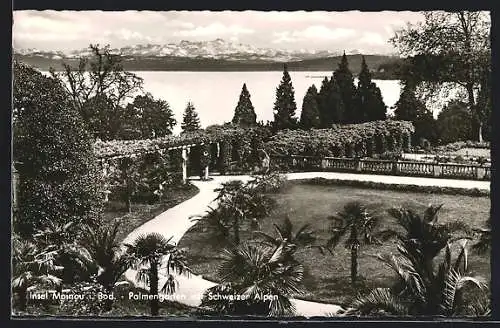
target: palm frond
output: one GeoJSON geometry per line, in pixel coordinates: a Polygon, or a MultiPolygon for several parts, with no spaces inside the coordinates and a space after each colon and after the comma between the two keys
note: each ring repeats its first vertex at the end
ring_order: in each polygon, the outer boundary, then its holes
{"type": "Polygon", "coordinates": [[[357,297],[351,304],[351,309],[346,311],[346,315],[375,315],[379,314],[390,315],[408,315],[408,309],[399,298],[392,293],[389,288],[376,288],[367,295],[357,297]]]}

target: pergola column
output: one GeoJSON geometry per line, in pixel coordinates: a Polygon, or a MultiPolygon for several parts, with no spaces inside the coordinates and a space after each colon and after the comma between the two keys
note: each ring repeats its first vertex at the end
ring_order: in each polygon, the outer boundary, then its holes
{"type": "Polygon", "coordinates": [[[188,148],[186,147],[182,147],[182,177],[184,185],[186,182],[187,184],[187,168],[188,152],[188,148]]]}

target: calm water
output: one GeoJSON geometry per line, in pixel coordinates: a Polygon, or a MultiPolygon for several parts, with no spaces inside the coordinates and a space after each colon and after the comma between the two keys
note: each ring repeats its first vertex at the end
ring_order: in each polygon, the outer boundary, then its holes
{"type": "MultiPolygon", "coordinates": [[[[174,132],[179,132],[182,115],[188,101],[192,101],[199,115],[202,126],[226,122],[232,119],[239,97],[243,83],[246,83],[251,96],[251,100],[257,115],[257,120],[273,120],[273,108],[276,89],[282,79],[282,72],[185,72],[144,72],[133,72],[144,79],[144,90],[151,93],[154,97],[166,100],[170,105],[178,122],[174,132]]],[[[303,98],[309,86],[315,84],[319,91],[322,81],[325,76],[331,77],[332,72],[319,72],[290,72],[295,92],[295,98],[297,105],[296,115],[300,118],[300,114],[303,98]]],[[[381,90],[384,101],[388,107],[393,106],[399,98],[400,90],[399,82],[395,80],[374,80],[381,90]]]]}

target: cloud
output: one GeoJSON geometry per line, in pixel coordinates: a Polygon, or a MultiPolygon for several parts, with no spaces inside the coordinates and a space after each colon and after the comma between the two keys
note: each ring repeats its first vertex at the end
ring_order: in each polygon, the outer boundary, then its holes
{"type": "Polygon", "coordinates": [[[354,36],[356,35],[356,31],[352,29],[340,28],[329,28],[325,26],[319,25],[315,25],[307,28],[303,30],[298,32],[294,32],[293,35],[300,38],[323,39],[336,40],[354,36]]]}
{"type": "Polygon", "coordinates": [[[314,25],[309,27],[308,27],[303,30],[290,32],[286,31],[282,32],[274,32],[274,38],[273,43],[290,43],[303,41],[308,40],[340,40],[355,36],[357,33],[354,29],[338,28],[329,28],[325,26],[319,25],[314,25]]]}
{"type": "Polygon", "coordinates": [[[182,30],[174,32],[173,36],[190,37],[209,37],[225,35],[231,35],[250,34],[254,33],[254,30],[237,25],[233,25],[227,26],[223,24],[217,22],[204,26],[198,26],[194,28],[182,30]]]}
{"type": "Polygon", "coordinates": [[[387,39],[381,36],[380,34],[372,32],[364,32],[362,37],[359,39],[359,43],[370,45],[383,45],[387,43],[387,39]]]}
{"type": "Polygon", "coordinates": [[[313,12],[299,11],[292,12],[224,11],[219,12],[203,11],[123,11],[119,12],[103,11],[14,11],[13,39],[16,46],[46,50],[68,50],[81,49],[91,43],[109,44],[113,47],[131,46],[140,43],[175,43],[181,40],[203,41],[221,38],[258,47],[275,47],[278,43],[289,49],[297,49],[306,48],[315,50],[365,48],[371,51],[388,51],[392,47],[384,41],[393,35],[392,28],[397,28],[409,21],[414,22],[422,19],[421,13],[403,12],[362,12],[358,11],[338,12],[317,11],[313,12]]]}
{"type": "Polygon", "coordinates": [[[291,33],[287,31],[283,32],[275,32],[273,33],[274,37],[274,41],[273,39],[272,43],[293,43],[299,41],[299,39],[293,36],[291,36],[291,33]]]}

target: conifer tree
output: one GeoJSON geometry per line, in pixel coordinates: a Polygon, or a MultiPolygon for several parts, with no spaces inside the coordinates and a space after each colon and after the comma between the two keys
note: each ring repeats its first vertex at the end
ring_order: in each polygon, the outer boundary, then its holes
{"type": "Polygon", "coordinates": [[[300,127],[303,129],[320,128],[320,117],[318,105],[317,101],[318,99],[318,93],[315,85],[308,88],[306,95],[304,96],[301,115],[300,122],[300,127]]]}
{"type": "Polygon", "coordinates": [[[289,129],[296,127],[296,119],[295,114],[296,108],[296,104],[294,96],[294,90],[290,76],[286,65],[285,63],[282,80],[276,91],[276,98],[274,106],[274,119],[273,126],[274,130],[289,129]]]}
{"type": "Polygon", "coordinates": [[[348,61],[346,55],[344,51],[341,61],[338,66],[334,73],[334,79],[338,84],[344,108],[343,123],[356,123],[360,121],[359,116],[358,109],[356,105],[356,88],[354,84],[353,76],[348,66],[348,61]]]}
{"type": "Polygon", "coordinates": [[[415,130],[412,140],[413,144],[418,144],[423,137],[431,142],[437,141],[437,130],[436,123],[431,112],[426,108],[425,104],[416,97],[415,88],[411,83],[405,82],[402,92],[398,101],[395,105],[394,118],[397,120],[403,120],[410,121],[414,124],[415,130]]]}
{"type": "Polygon", "coordinates": [[[371,74],[366,63],[364,55],[362,58],[362,64],[360,73],[358,77],[358,86],[356,96],[356,101],[355,103],[358,109],[356,119],[356,123],[360,123],[369,121],[382,120],[386,120],[386,106],[382,98],[380,90],[372,80],[371,74]]]}
{"type": "Polygon", "coordinates": [[[320,127],[325,128],[330,128],[334,124],[339,124],[343,123],[344,107],[340,92],[339,86],[333,77],[329,79],[325,77],[322,83],[320,91],[318,95],[318,104],[320,116],[320,127]]]}
{"type": "Polygon", "coordinates": [[[232,120],[232,123],[242,126],[249,127],[247,126],[252,126],[256,125],[256,114],[250,98],[250,94],[247,88],[246,83],[244,83],[242,89],[237,106],[236,105],[234,116],[232,120]]]}
{"type": "Polygon", "coordinates": [[[198,117],[198,115],[195,110],[195,108],[192,102],[188,102],[188,103],[183,116],[183,121],[181,125],[182,131],[182,133],[184,133],[196,131],[200,129],[200,121],[198,117]]]}
{"type": "Polygon", "coordinates": [[[326,100],[330,91],[329,92],[330,85],[329,78],[325,77],[322,82],[321,87],[318,93],[317,100],[318,107],[320,118],[320,127],[324,128],[326,126],[325,121],[326,104],[326,100]]]}
{"type": "Polygon", "coordinates": [[[324,115],[324,119],[325,127],[330,128],[334,124],[342,124],[345,120],[345,108],[341,92],[340,87],[335,78],[331,78],[329,82],[329,91],[327,95],[324,115]]]}

